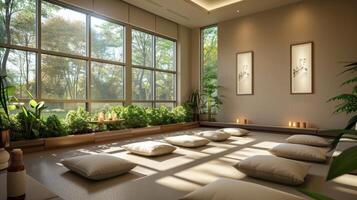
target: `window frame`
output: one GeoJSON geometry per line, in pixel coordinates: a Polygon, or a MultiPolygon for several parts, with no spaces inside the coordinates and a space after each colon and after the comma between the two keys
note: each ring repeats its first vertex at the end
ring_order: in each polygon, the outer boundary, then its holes
{"type": "Polygon", "coordinates": [[[158,34],[141,28],[133,27],[132,30],[139,31],[153,36],[153,67],[142,66],[140,65],[135,65],[131,63],[132,68],[134,68],[148,70],[152,71],[153,75],[152,85],[153,85],[152,89],[152,93],[153,97],[151,100],[136,100],[132,99],[133,104],[134,103],[151,103],[152,107],[157,107],[155,103],[173,103],[174,108],[177,104],[177,94],[178,96],[177,86],[178,82],[177,77],[177,59],[178,61],[177,52],[177,40],[175,40],[166,36],[160,35],[158,34]],[[174,66],[175,64],[174,70],[170,70],[158,69],[156,66],[156,38],[158,37],[172,41],[174,44],[174,56],[175,54],[174,62],[174,66]],[[157,100],[156,95],[156,72],[160,72],[173,74],[175,80],[174,83],[174,93],[173,91],[174,99],[172,100],[157,100]]]}
{"type": "MultiPolygon", "coordinates": [[[[177,54],[178,50],[177,40],[142,28],[131,25],[127,23],[112,19],[103,15],[96,13],[93,11],[81,8],[56,0],[36,0],[35,21],[35,32],[36,36],[35,47],[29,47],[12,44],[0,43],[0,48],[24,51],[35,53],[36,57],[36,79],[35,77],[36,85],[35,89],[37,100],[42,100],[49,103],[84,103],[87,111],[91,112],[91,103],[116,103],[126,105],[138,102],[149,103],[154,107],[156,103],[173,103],[173,107],[177,105],[178,90],[177,92],[178,78],[177,74],[179,70],[177,66],[178,58],[177,54]],[[42,2],[46,2],[87,15],[86,16],[86,55],[79,55],[42,49],[41,44],[41,33],[42,29],[41,20],[41,14],[42,2]],[[86,98],[82,100],[74,99],[50,99],[42,98],[41,61],[42,55],[57,56],[66,58],[82,60],[86,62],[86,98]],[[124,27],[124,62],[101,59],[91,57],[91,49],[92,45],[91,38],[91,17],[98,18],[124,27]],[[91,98],[91,63],[93,62],[116,65],[124,68],[124,76],[123,99],[108,99],[96,100],[91,98]],[[153,36],[153,67],[149,67],[134,65],[130,62],[132,58],[128,59],[128,55],[127,47],[130,46],[130,55],[132,50],[132,38],[127,36],[128,33],[132,34],[132,30],[135,30],[147,33],[153,36]],[[127,85],[132,85],[132,83],[128,84],[127,73],[133,68],[138,68],[152,70],[153,72],[153,100],[134,100],[127,97],[132,95],[127,93],[127,85]],[[155,56],[156,52],[156,37],[158,37],[172,41],[174,44],[174,61],[175,69],[173,70],[156,69],[156,60],[155,56]],[[174,74],[174,100],[156,100],[156,71],[174,74]]],[[[27,102],[30,100],[26,98],[20,98],[19,101],[23,102],[27,102]]],[[[128,90],[132,93],[132,89],[128,90]]]]}

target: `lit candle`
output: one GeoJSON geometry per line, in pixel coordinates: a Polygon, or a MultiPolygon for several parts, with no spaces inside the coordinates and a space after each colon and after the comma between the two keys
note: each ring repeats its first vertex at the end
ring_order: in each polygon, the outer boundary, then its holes
{"type": "Polygon", "coordinates": [[[296,127],[300,128],[300,122],[296,122],[296,127]]]}
{"type": "Polygon", "coordinates": [[[107,118],[108,120],[112,120],[112,116],[111,113],[109,113],[107,118]]]}
{"type": "Polygon", "coordinates": [[[248,120],[246,119],[244,119],[244,124],[247,124],[248,122],[248,120]]]}
{"type": "Polygon", "coordinates": [[[117,120],[117,114],[114,112],[112,112],[112,120],[117,120]]]}
{"type": "Polygon", "coordinates": [[[293,122],[292,125],[292,127],[296,127],[296,122],[293,122]]]}
{"type": "Polygon", "coordinates": [[[238,117],[236,120],[237,125],[238,124],[240,123],[240,119],[238,117]]]}
{"type": "Polygon", "coordinates": [[[103,122],[104,120],[104,115],[101,111],[98,115],[98,120],[99,122],[103,122]]]}
{"type": "Polygon", "coordinates": [[[289,128],[290,127],[292,127],[292,122],[290,120],[288,123],[289,128]]]}

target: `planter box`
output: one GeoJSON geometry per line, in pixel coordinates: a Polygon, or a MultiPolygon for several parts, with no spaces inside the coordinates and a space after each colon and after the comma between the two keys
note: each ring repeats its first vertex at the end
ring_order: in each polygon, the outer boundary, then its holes
{"type": "Polygon", "coordinates": [[[90,144],[95,142],[95,133],[89,133],[91,134],[72,135],[60,137],[46,138],[45,141],[45,149],[50,149],[60,147],[64,147],[73,146],[77,145],[90,144]]]}
{"type": "Polygon", "coordinates": [[[112,131],[98,132],[95,133],[95,143],[103,143],[103,142],[119,140],[127,138],[133,137],[133,134],[132,134],[130,129],[126,129],[122,130],[116,130],[112,131]]]}
{"type": "Polygon", "coordinates": [[[25,153],[35,152],[44,150],[44,146],[45,140],[44,138],[42,138],[38,139],[28,140],[14,141],[10,143],[10,149],[20,148],[25,153]]]}
{"type": "Polygon", "coordinates": [[[154,127],[149,127],[137,128],[131,129],[131,133],[133,134],[133,137],[138,136],[143,136],[148,135],[157,134],[161,133],[161,129],[160,126],[152,126],[154,127]]]}

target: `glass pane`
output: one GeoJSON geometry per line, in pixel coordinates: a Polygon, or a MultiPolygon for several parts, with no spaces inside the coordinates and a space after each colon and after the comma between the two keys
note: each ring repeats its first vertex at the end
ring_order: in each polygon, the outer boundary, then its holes
{"type": "Polygon", "coordinates": [[[103,20],[95,17],[91,17],[91,31],[92,37],[91,35],[92,45],[92,57],[101,59],[117,61],[124,62],[124,27],[120,25],[103,20]]]}
{"type": "Polygon", "coordinates": [[[105,112],[111,109],[112,107],[117,106],[123,106],[123,103],[121,102],[118,102],[114,103],[91,103],[91,112],[94,113],[101,112],[105,112]]]}
{"type": "Polygon", "coordinates": [[[206,85],[215,85],[217,84],[218,64],[218,41],[217,43],[218,35],[218,28],[216,27],[211,27],[203,30],[202,34],[203,38],[203,47],[202,51],[203,55],[202,78],[202,86],[204,89],[206,85]]]}
{"type": "Polygon", "coordinates": [[[17,98],[28,98],[26,90],[27,90],[36,98],[36,54],[32,52],[23,51],[0,48],[0,67],[4,62],[5,64],[6,71],[10,84],[16,86],[16,94],[17,98]],[[8,57],[4,56],[8,53],[8,57]]]}
{"type": "Polygon", "coordinates": [[[135,65],[143,66],[148,67],[153,67],[153,36],[149,34],[140,31],[134,30],[132,30],[132,64],[135,65]]]}
{"type": "Polygon", "coordinates": [[[151,108],[152,106],[152,102],[133,102],[132,105],[135,105],[140,106],[146,108],[151,108]]]}
{"type": "Polygon", "coordinates": [[[163,38],[157,37],[156,38],[156,68],[165,70],[169,70],[174,71],[176,68],[175,63],[176,57],[175,52],[176,52],[175,48],[176,48],[175,42],[163,38]]]}
{"type": "Polygon", "coordinates": [[[41,68],[41,75],[42,83],[41,87],[42,93],[42,98],[49,99],[86,99],[86,61],[75,59],[46,55],[42,55],[41,68]]]}
{"type": "Polygon", "coordinates": [[[155,84],[156,90],[156,100],[175,100],[175,84],[176,80],[175,79],[175,75],[171,73],[157,72],[156,73],[156,86],[155,84]]]}
{"type": "Polygon", "coordinates": [[[74,110],[78,110],[76,109],[81,108],[85,109],[85,103],[63,103],[59,102],[54,103],[50,102],[52,103],[45,103],[46,108],[47,109],[43,110],[43,116],[46,117],[47,117],[54,114],[58,116],[58,118],[63,119],[64,119],[69,111],[74,110]]]}
{"type": "Polygon", "coordinates": [[[96,62],[92,62],[91,73],[91,89],[92,87],[91,93],[92,99],[124,99],[124,67],[117,65],[107,64],[96,62]]]}
{"type": "Polygon", "coordinates": [[[164,106],[162,107],[166,107],[170,110],[173,109],[174,105],[174,103],[168,102],[159,102],[155,103],[155,104],[157,108],[164,106]]]}
{"type": "Polygon", "coordinates": [[[135,100],[152,100],[153,98],[152,90],[153,86],[152,87],[153,79],[153,73],[151,70],[147,70],[143,69],[133,68],[132,71],[132,98],[135,100]]]}
{"type": "Polygon", "coordinates": [[[12,1],[4,0],[0,0],[0,43],[4,43],[17,45],[31,47],[36,47],[36,37],[35,33],[36,21],[36,1],[32,0],[10,0],[12,1]]]}
{"type": "Polygon", "coordinates": [[[81,55],[86,55],[86,15],[78,12],[55,5],[44,1],[42,1],[41,16],[41,34],[42,49],[66,53],[81,55]]]}

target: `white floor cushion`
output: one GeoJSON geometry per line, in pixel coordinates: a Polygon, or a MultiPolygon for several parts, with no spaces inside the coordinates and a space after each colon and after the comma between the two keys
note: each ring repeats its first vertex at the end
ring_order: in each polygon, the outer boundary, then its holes
{"type": "Polygon", "coordinates": [[[253,156],[246,159],[238,163],[235,167],[240,171],[244,173],[249,176],[262,179],[289,185],[298,185],[303,183],[306,176],[310,167],[310,165],[303,163],[291,160],[270,155],[256,155],[258,156],[253,156]]]}
{"type": "Polygon", "coordinates": [[[87,155],[74,157],[62,160],[62,164],[72,171],[86,178],[93,180],[100,180],[109,178],[123,174],[128,172],[137,165],[130,162],[110,155],[102,154],[97,154],[93,155],[87,155]]]}
{"type": "Polygon", "coordinates": [[[196,133],[194,134],[197,136],[201,137],[206,138],[213,141],[222,141],[227,140],[230,136],[230,134],[217,130],[215,131],[204,131],[196,133]]]}
{"type": "Polygon", "coordinates": [[[303,200],[305,199],[282,191],[277,190],[267,187],[253,183],[235,180],[231,179],[221,178],[205,186],[190,193],[180,200],[303,200]]]}
{"type": "Polygon", "coordinates": [[[282,157],[298,160],[316,162],[325,162],[327,159],[327,154],[328,150],[327,148],[323,148],[308,146],[307,145],[295,144],[286,143],[284,144],[280,144],[276,146],[271,149],[270,150],[271,153],[277,156],[282,157]]]}
{"type": "Polygon", "coordinates": [[[203,146],[209,143],[209,141],[208,139],[196,136],[188,135],[178,135],[180,136],[167,137],[166,136],[165,141],[171,144],[184,147],[198,147],[203,146]]]}
{"type": "Polygon", "coordinates": [[[132,153],[145,156],[157,156],[169,154],[173,152],[176,148],[177,147],[172,146],[172,145],[161,142],[151,141],[143,141],[145,142],[141,142],[133,143],[122,146],[123,148],[132,153]]]}
{"type": "Polygon", "coordinates": [[[326,147],[330,145],[329,141],[326,139],[322,137],[311,135],[293,135],[286,139],[286,140],[288,143],[301,144],[312,146],[322,147],[326,147]]]}
{"type": "Polygon", "coordinates": [[[243,136],[247,135],[250,131],[246,130],[247,129],[235,128],[224,128],[219,130],[229,134],[233,136],[243,136]]]}

